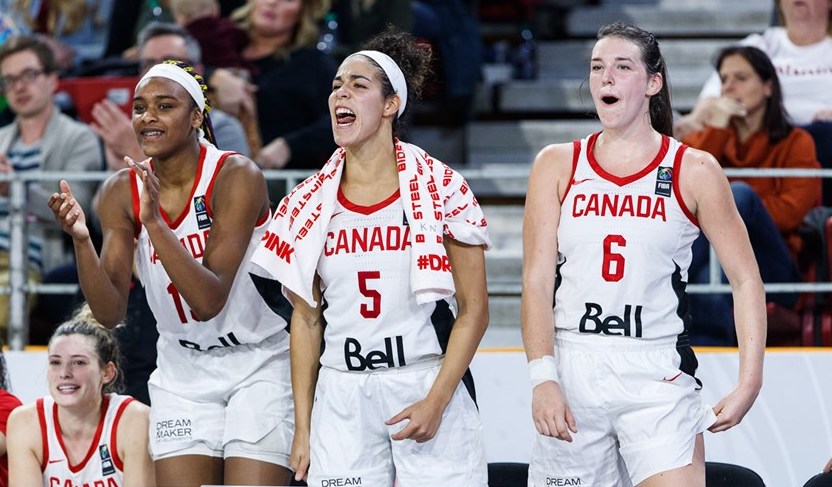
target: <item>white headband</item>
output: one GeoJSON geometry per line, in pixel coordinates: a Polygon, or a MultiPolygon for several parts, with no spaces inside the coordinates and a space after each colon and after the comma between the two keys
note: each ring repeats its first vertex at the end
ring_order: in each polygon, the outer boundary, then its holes
{"type": "Polygon", "coordinates": [[[357,55],[363,55],[370,58],[380,66],[388,78],[395,92],[400,97],[400,104],[396,117],[400,117],[406,108],[407,100],[407,87],[403,73],[399,67],[393,59],[387,55],[381,52],[373,50],[362,50],[351,55],[350,57],[357,55]]]}
{"type": "Polygon", "coordinates": [[[160,77],[170,79],[185,88],[198,106],[201,112],[205,110],[205,97],[199,84],[194,77],[178,66],[171,64],[156,64],[148,70],[148,72],[140,79],[139,84],[152,77],[160,77]]]}

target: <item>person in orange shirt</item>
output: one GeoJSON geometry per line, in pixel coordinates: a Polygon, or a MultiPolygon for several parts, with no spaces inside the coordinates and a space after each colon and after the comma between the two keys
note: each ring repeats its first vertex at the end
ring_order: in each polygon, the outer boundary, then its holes
{"type": "MultiPolygon", "coordinates": [[[[715,103],[703,130],[688,135],[683,140],[687,145],[709,152],[726,168],[819,168],[812,136],[804,130],[793,126],[783,107],[782,92],[775,68],[767,55],[756,47],[734,46],[723,49],[717,57],[716,66],[722,82],[721,96],[715,103]]],[[[821,195],[821,181],[815,178],[771,177],[731,178],[732,193],[751,240],[764,282],[777,283],[799,282],[802,278],[795,259],[801,243],[797,229],[810,209],[819,204],[821,195]]],[[[732,345],[734,341],[731,296],[727,294],[700,294],[690,296],[694,321],[691,335],[693,343],[713,345],[732,345]]],[[[690,283],[709,283],[709,252],[707,240],[701,235],[693,247],[693,259],[690,269],[690,283]]],[[[767,299],[787,308],[795,307],[797,293],[770,294],[767,299]]]]}

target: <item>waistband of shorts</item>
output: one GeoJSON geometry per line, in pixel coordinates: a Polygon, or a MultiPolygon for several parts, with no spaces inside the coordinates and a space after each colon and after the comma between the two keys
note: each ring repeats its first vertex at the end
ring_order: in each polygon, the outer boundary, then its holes
{"type": "Polygon", "coordinates": [[[672,337],[667,337],[648,339],[619,336],[607,336],[594,334],[578,333],[567,330],[558,330],[555,335],[556,348],[605,353],[609,352],[620,353],[634,353],[667,349],[675,349],[681,346],[686,346],[689,342],[688,338],[672,337]]]}
{"type": "Polygon", "coordinates": [[[382,374],[399,374],[428,369],[436,367],[441,367],[444,361],[444,355],[426,359],[415,363],[397,367],[387,367],[370,370],[360,371],[351,371],[334,368],[323,365],[322,368],[327,368],[342,373],[375,375],[382,374]]]}

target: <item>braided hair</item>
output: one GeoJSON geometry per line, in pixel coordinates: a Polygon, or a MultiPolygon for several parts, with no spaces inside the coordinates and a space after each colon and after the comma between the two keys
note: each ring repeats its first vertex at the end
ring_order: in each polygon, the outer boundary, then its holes
{"type": "MultiPolygon", "coordinates": [[[[203,132],[206,139],[216,147],[216,141],[215,134],[209,114],[212,108],[209,99],[207,95],[208,89],[207,85],[202,75],[198,73],[192,65],[180,60],[168,59],[161,64],[167,64],[176,66],[183,70],[194,78],[200,86],[205,102],[205,107],[203,111],[203,122],[200,128],[203,132]]],[[[196,107],[196,101],[192,100],[192,101],[196,107]]]]}

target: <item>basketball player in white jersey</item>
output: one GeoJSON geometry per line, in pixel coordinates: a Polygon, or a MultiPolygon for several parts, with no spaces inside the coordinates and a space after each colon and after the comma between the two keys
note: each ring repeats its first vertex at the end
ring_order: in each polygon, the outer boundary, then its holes
{"type": "Polygon", "coordinates": [[[64,487],[69,486],[146,487],[155,485],[153,465],[147,449],[149,408],[131,397],[117,394],[120,377],[118,344],[112,333],[94,320],[88,308],[84,307],[73,318],[56,329],[49,341],[47,379],[50,395],[15,410],[9,418],[8,437],[10,476],[8,485],[25,486],[64,487]]]}
{"type": "Polygon", "coordinates": [[[524,226],[522,329],[533,387],[532,411],[537,433],[529,473],[529,486],[555,485],[705,487],[703,430],[724,431],[741,422],[761,388],[766,326],[763,287],[748,237],[719,164],[710,154],[685,147],[671,137],[672,119],[666,67],[654,35],[634,27],[613,23],[600,29],[590,64],[590,89],[603,130],[578,142],[548,146],[538,154],[529,179],[524,226]],[[737,386],[712,409],[700,400],[701,383],[694,376],[697,364],[687,340],[688,307],[685,292],[692,243],[701,228],[712,243],[732,286],[740,351],[740,374],[737,386]]]}
{"type": "Polygon", "coordinates": [[[270,212],[264,176],[252,161],[237,154],[221,152],[214,147],[203,80],[185,63],[170,61],[152,67],[139,82],[135,91],[132,122],[139,144],[149,159],[139,163],[129,160],[129,167],[113,175],[103,185],[98,212],[105,237],[100,261],[89,239],[83,211],[73,199],[68,183],[61,181],[62,194],[54,194],[49,203],[61,225],[73,238],[81,286],[95,316],[110,327],[124,318],[135,247],[135,263],[159,329],[157,368],[148,382],[151,400],[150,445],[159,486],[196,486],[207,484],[279,485],[289,482],[288,458],[292,434],[292,408],[286,321],[270,309],[259,295],[252,278],[241,268],[262,238],[270,212]]]}
{"type": "Polygon", "coordinates": [[[414,146],[398,141],[399,117],[416,96],[427,70],[430,52],[414,43],[408,34],[389,31],[368,42],[366,49],[348,57],[339,67],[329,100],[335,142],[341,147],[319,173],[297,187],[281,202],[270,230],[277,232],[258,249],[254,262],[269,269],[269,262],[289,266],[277,275],[294,300],[291,341],[292,374],[297,426],[290,460],[297,479],[307,478],[309,486],[335,485],[485,487],[487,475],[482,432],[474,399],[463,378],[488,324],[484,253],[489,243],[482,212],[460,175],[414,146]],[[456,317],[450,304],[455,291],[456,317]]]}

